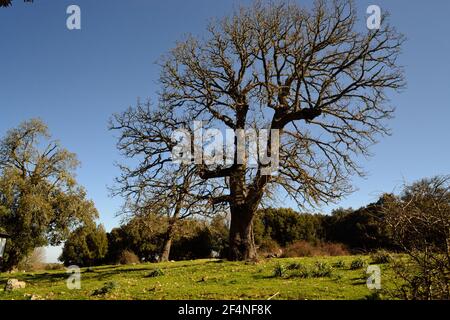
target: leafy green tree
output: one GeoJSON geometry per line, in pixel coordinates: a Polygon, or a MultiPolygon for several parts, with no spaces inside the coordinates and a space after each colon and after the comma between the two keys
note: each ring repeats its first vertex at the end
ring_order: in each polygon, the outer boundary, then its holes
{"type": "Polygon", "coordinates": [[[75,182],[74,173],[79,164],[74,154],[61,147],[57,141],[51,140],[47,126],[40,120],[34,119],[23,123],[19,126],[7,132],[6,136],[0,141],[0,229],[11,235],[4,258],[3,269],[9,270],[15,267],[22,259],[30,254],[35,248],[50,245],[60,245],[69,235],[71,231],[83,225],[88,224],[98,217],[98,213],[92,201],[86,199],[86,191],[75,182]]]}
{"type": "Polygon", "coordinates": [[[308,214],[301,214],[289,208],[267,208],[269,209],[260,210],[258,213],[255,225],[255,239],[256,243],[260,243],[264,239],[271,239],[276,241],[279,245],[284,246],[297,240],[302,240],[312,242],[320,241],[321,231],[321,225],[322,217],[318,215],[308,214]]]}
{"type": "Polygon", "coordinates": [[[218,214],[213,217],[209,223],[209,228],[211,239],[211,249],[216,252],[221,256],[226,256],[229,248],[229,228],[228,223],[226,219],[223,215],[218,214]]]}
{"type": "Polygon", "coordinates": [[[101,225],[97,226],[84,226],[77,229],[71,234],[66,242],[65,242],[62,253],[59,259],[61,261],[66,265],[91,266],[100,264],[106,256],[108,247],[108,239],[104,227],[101,225]]]}
{"type": "Polygon", "coordinates": [[[323,226],[325,237],[327,241],[342,243],[355,250],[366,251],[383,248],[388,249],[395,249],[396,246],[391,237],[391,234],[385,223],[384,203],[393,196],[386,193],[376,202],[363,207],[357,210],[340,208],[333,211],[331,216],[324,216],[323,226]]]}
{"type": "Polygon", "coordinates": [[[135,216],[126,223],[117,228],[112,229],[110,233],[108,233],[108,247],[109,245],[107,260],[112,263],[116,263],[118,260],[122,252],[126,250],[133,252],[142,260],[147,261],[153,261],[157,255],[159,255],[163,246],[165,233],[166,232],[168,223],[166,219],[153,215],[146,217],[135,216]]]}

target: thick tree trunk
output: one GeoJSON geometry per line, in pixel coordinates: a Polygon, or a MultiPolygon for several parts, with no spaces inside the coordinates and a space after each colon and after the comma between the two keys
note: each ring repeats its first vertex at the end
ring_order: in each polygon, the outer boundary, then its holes
{"type": "Polygon", "coordinates": [[[165,262],[169,261],[170,253],[172,242],[173,233],[175,222],[171,222],[168,227],[167,233],[166,233],[164,241],[160,259],[160,262],[165,262]]]}
{"type": "Polygon", "coordinates": [[[231,206],[231,220],[229,242],[230,249],[229,254],[229,259],[233,261],[248,260],[255,260],[257,257],[253,233],[253,224],[254,212],[243,206],[235,207],[237,206],[231,206]]]}
{"type": "Polygon", "coordinates": [[[172,239],[170,238],[166,238],[164,241],[163,248],[160,261],[162,262],[166,262],[169,261],[170,252],[172,243],[172,239]]]}

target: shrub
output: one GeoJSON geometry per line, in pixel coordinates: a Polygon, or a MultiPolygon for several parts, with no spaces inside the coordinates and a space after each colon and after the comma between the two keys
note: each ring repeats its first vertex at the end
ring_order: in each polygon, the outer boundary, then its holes
{"type": "Polygon", "coordinates": [[[313,273],[312,272],[309,268],[305,267],[303,267],[297,272],[297,276],[299,276],[301,278],[306,278],[304,279],[308,278],[313,277],[313,273]]]}
{"type": "Polygon", "coordinates": [[[396,275],[395,284],[399,289],[397,295],[406,300],[450,300],[450,256],[449,252],[450,236],[450,175],[443,175],[421,180],[409,185],[405,185],[400,196],[394,197],[384,204],[384,210],[386,214],[386,222],[394,240],[409,258],[406,264],[394,260],[393,269],[396,275]]]}
{"type": "Polygon", "coordinates": [[[316,261],[313,267],[309,267],[299,264],[297,264],[295,269],[290,269],[295,271],[292,275],[293,277],[308,278],[314,278],[331,277],[332,275],[333,268],[328,264],[324,262],[316,261]]]}
{"type": "Polygon", "coordinates": [[[258,250],[260,254],[261,255],[265,257],[277,257],[281,255],[281,249],[278,243],[274,240],[269,238],[266,238],[261,241],[258,250]]]}
{"type": "Polygon", "coordinates": [[[124,265],[132,264],[136,264],[140,262],[139,259],[134,252],[127,250],[123,250],[120,254],[118,259],[118,263],[124,265]]]}
{"type": "MultiPolygon", "coordinates": [[[[450,295],[448,294],[450,279],[450,274],[444,274],[437,268],[443,268],[442,265],[438,265],[441,261],[438,260],[431,265],[422,266],[417,263],[418,262],[410,257],[406,257],[404,260],[397,259],[393,261],[392,268],[395,274],[394,282],[397,286],[397,290],[389,292],[393,297],[405,300],[450,300],[450,295]]],[[[418,258],[416,259],[425,259],[420,256],[425,253],[416,252],[414,253],[418,258]]]]}
{"type": "Polygon", "coordinates": [[[105,283],[103,287],[94,291],[92,295],[103,295],[111,292],[118,287],[118,286],[117,282],[112,281],[110,282],[105,283]]]}
{"type": "Polygon", "coordinates": [[[301,257],[324,256],[341,256],[348,255],[349,253],[344,245],[339,243],[318,243],[317,245],[304,241],[296,241],[285,248],[283,255],[285,257],[301,257]]]}
{"type": "Polygon", "coordinates": [[[339,260],[335,262],[332,266],[335,268],[345,268],[345,262],[343,260],[339,260]]]}
{"type": "Polygon", "coordinates": [[[302,265],[299,263],[292,263],[287,266],[287,270],[298,270],[302,268],[302,265]]]}
{"type": "Polygon", "coordinates": [[[314,266],[312,273],[313,277],[330,277],[332,274],[332,268],[328,263],[324,262],[317,261],[314,266]]]}
{"type": "Polygon", "coordinates": [[[372,254],[371,255],[371,259],[372,263],[377,264],[384,264],[389,263],[393,261],[393,257],[392,256],[388,251],[384,250],[380,250],[372,254]]]}
{"type": "Polygon", "coordinates": [[[277,264],[274,269],[274,271],[273,276],[276,277],[283,277],[285,275],[286,271],[286,270],[285,266],[281,264],[277,264]]]}
{"type": "Polygon", "coordinates": [[[82,267],[89,266],[100,265],[105,257],[108,249],[108,240],[103,225],[95,226],[88,225],[90,226],[83,226],[78,228],[71,233],[65,243],[61,254],[59,258],[66,266],[75,265],[82,267]]]}
{"type": "Polygon", "coordinates": [[[342,256],[349,255],[349,253],[347,249],[344,244],[338,243],[331,243],[325,242],[327,243],[321,243],[320,247],[322,252],[323,252],[323,255],[332,256],[342,256]]]}
{"type": "Polygon", "coordinates": [[[63,264],[57,263],[47,263],[44,268],[45,270],[50,271],[61,270],[65,269],[65,266],[63,264]]]}
{"type": "Polygon", "coordinates": [[[293,275],[294,277],[307,278],[313,277],[313,273],[311,269],[303,265],[299,265],[299,268],[295,270],[295,272],[293,275]]]}
{"type": "Polygon", "coordinates": [[[156,269],[149,273],[147,277],[154,277],[163,276],[164,274],[163,270],[162,270],[158,268],[159,269],[156,269]]]}
{"type": "Polygon", "coordinates": [[[283,253],[283,257],[310,257],[316,255],[316,250],[314,246],[308,242],[304,241],[296,241],[286,247],[283,253]]]}
{"type": "Polygon", "coordinates": [[[365,267],[366,266],[366,262],[361,258],[357,258],[351,262],[350,269],[353,270],[361,269],[365,267]]]}

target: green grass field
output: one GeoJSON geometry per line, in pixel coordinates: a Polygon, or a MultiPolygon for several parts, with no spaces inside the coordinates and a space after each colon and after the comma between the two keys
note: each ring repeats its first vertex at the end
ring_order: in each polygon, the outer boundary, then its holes
{"type": "MultiPolygon", "coordinates": [[[[0,274],[0,299],[29,299],[32,295],[41,299],[208,299],[282,299],[367,299],[373,292],[366,287],[366,267],[351,271],[350,264],[358,256],[347,256],[343,257],[321,257],[274,259],[263,260],[257,263],[233,262],[218,260],[202,260],[171,262],[155,264],[150,263],[121,266],[105,266],[81,269],[81,290],[69,290],[65,284],[69,275],[64,270],[6,274],[0,274]],[[315,275],[307,278],[299,276],[299,270],[293,269],[300,264],[302,268],[314,268],[317,261],[326,262],[328,266],[334,265],[330,275],[324,276],[315,275]],[[8,292],[3,290],[7,280],[12,278],[26,282],[26,288],[8,292]],[[274,276],[274,270],[281,265],[281,276],[274,276]],[[339,266],[335,263],[339,261],[345,263],[339,266]]],[[[381,282],[383,289],[393,288],[392,279],[393,275],[389,264],[379,265],[381,269],[381,282]]],[[[368,255],[359,257],[370,263],[368,255]]]]}

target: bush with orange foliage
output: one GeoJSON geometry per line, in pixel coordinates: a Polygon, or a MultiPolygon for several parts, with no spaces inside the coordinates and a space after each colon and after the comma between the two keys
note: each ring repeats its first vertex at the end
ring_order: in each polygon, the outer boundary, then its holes
{"type": "Polygon", "coordinates": [[[129,250],[124,250],[119,254],[118,264],[125,265],[134,264],[138,264],[140,261],[137,255],[133,252],[129,250]]]}
{"type": "Polygon", "coordinates": [[[283,252],[283,257],[301,257],[324,256],[340,256],[349,255],[348,251],[344,245],[339,243],[321,243],[313,244],[309,242],[305,241],[296,241],[286,247],[283,252]]]}

